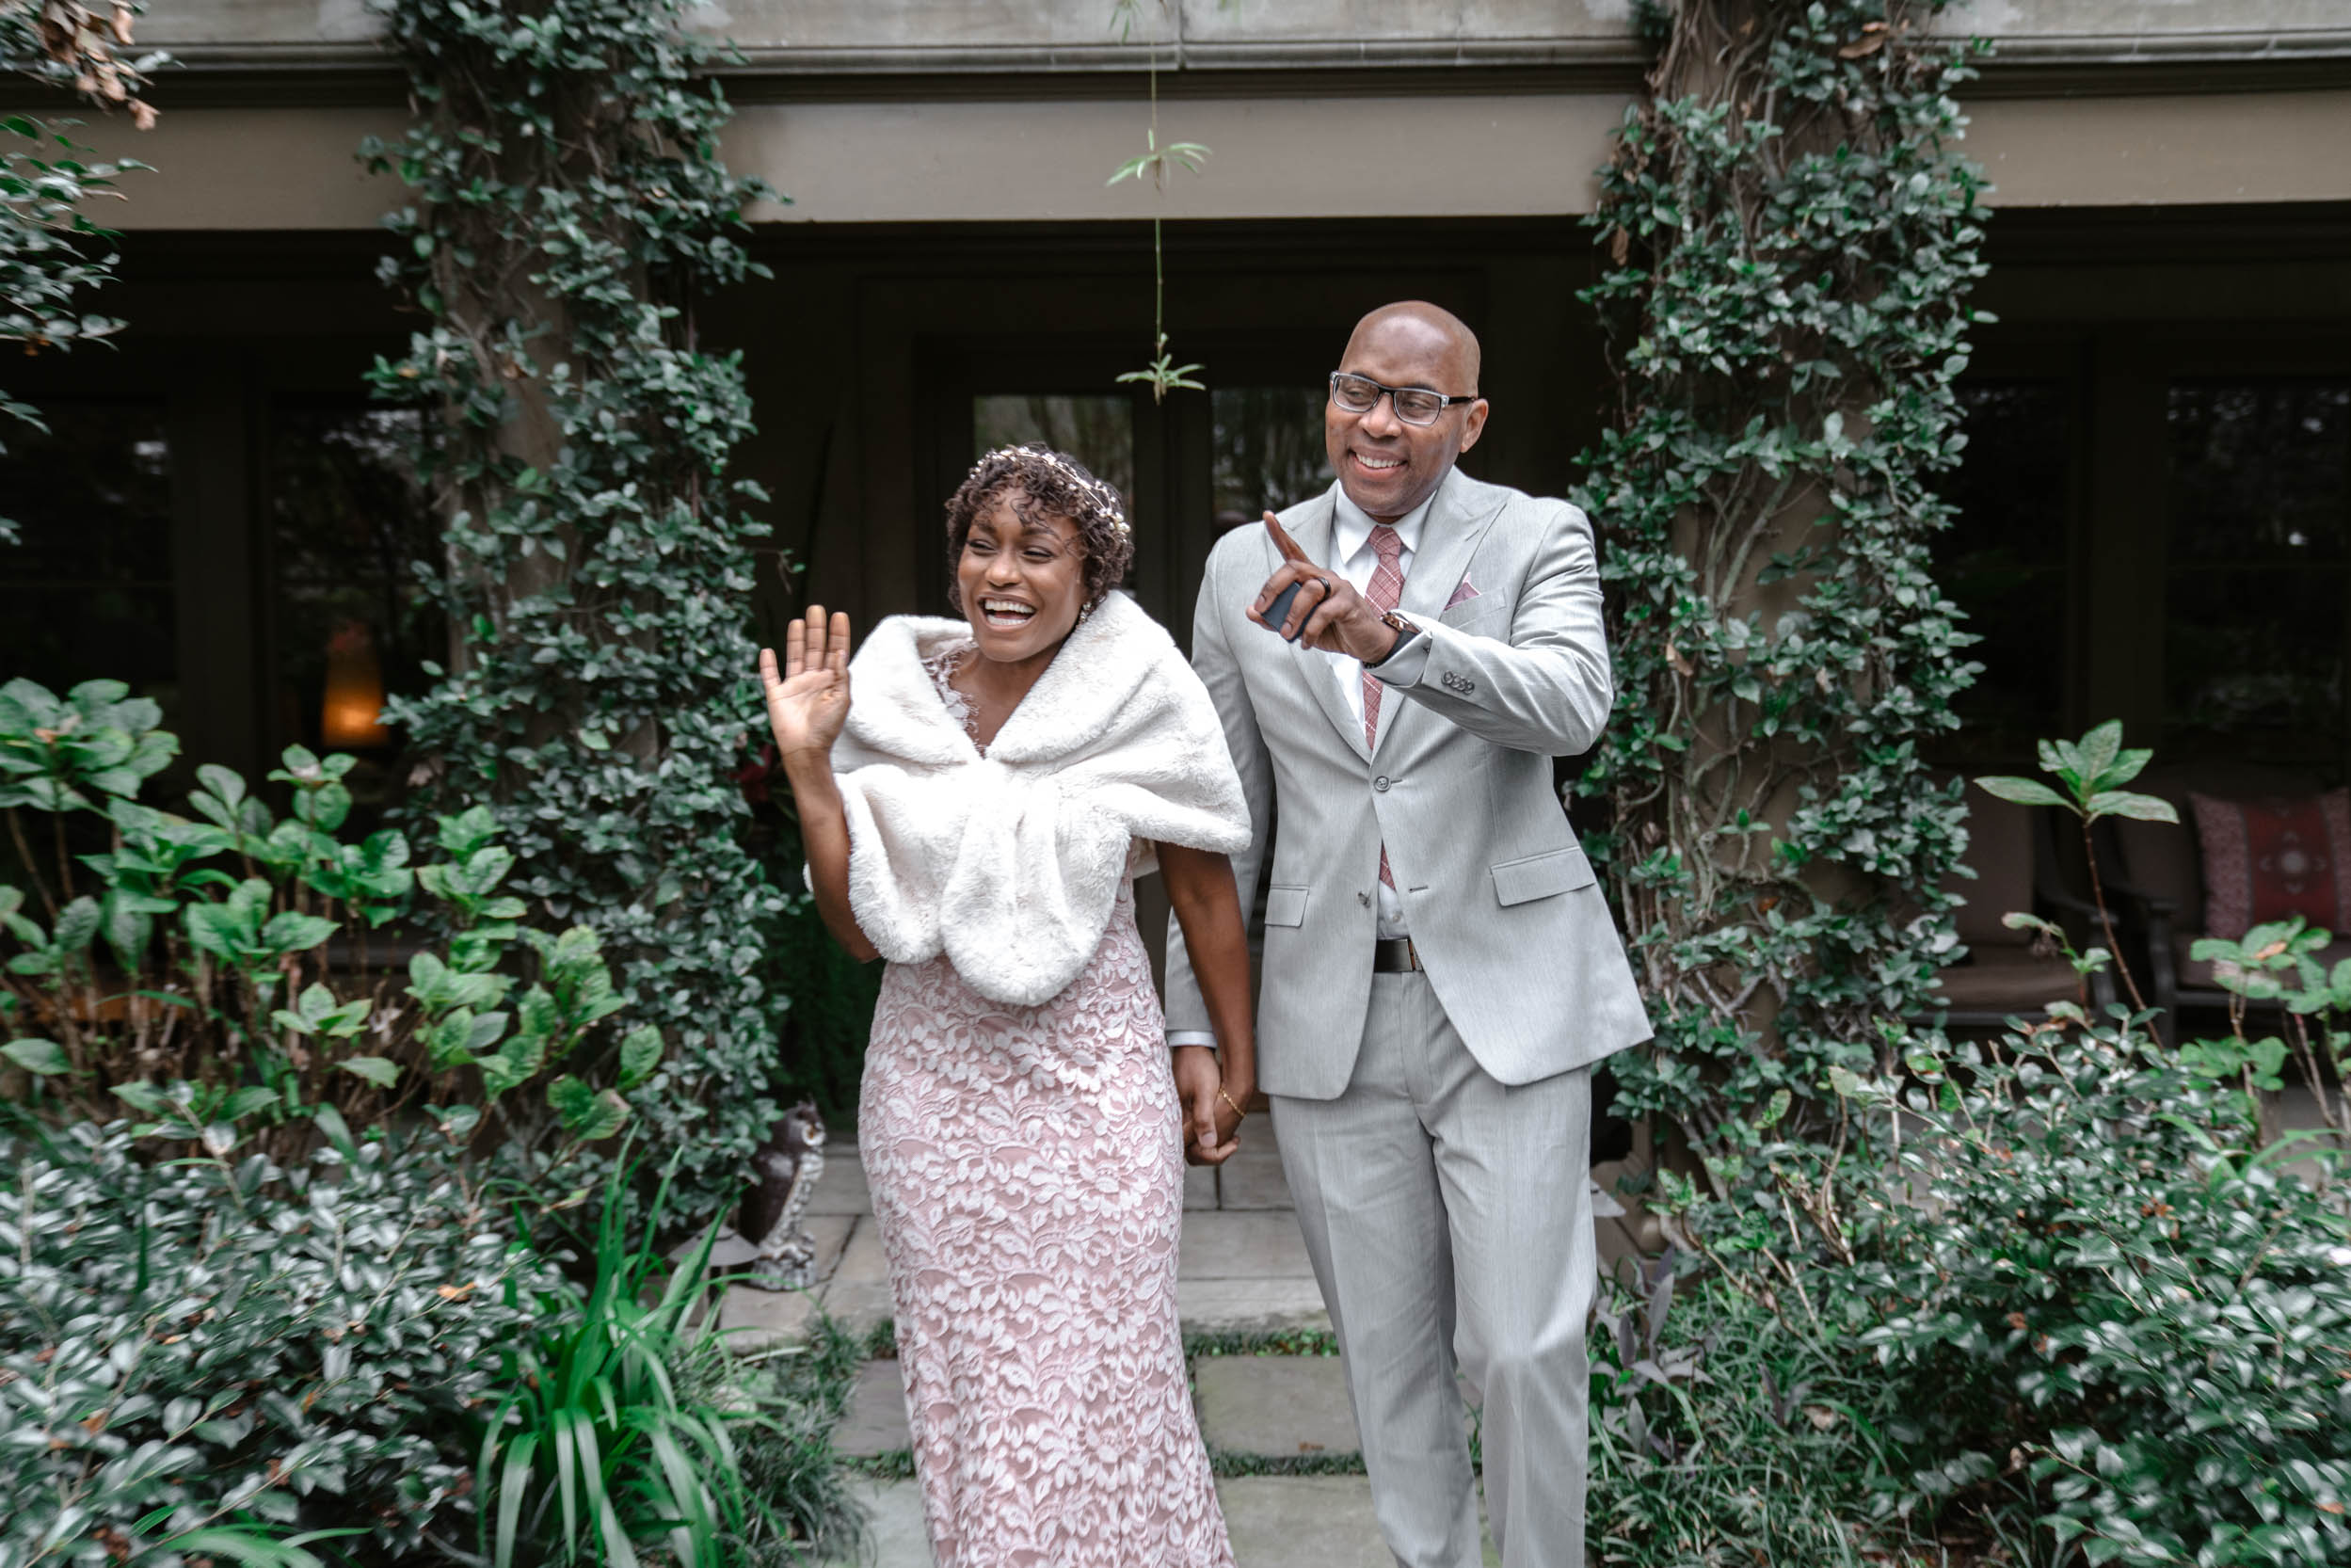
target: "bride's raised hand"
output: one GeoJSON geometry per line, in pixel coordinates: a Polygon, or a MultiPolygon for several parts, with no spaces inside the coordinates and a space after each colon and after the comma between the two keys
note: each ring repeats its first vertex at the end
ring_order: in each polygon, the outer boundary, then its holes
{"type": "Polygon", "coordinates": [[[848,667],[851,639],[850,616],[837,612],[828,618],[821,606],[810,605],[805,616],[787,625],[783,665],[780,674],[773,648],[760,649],[760,670],[772,732],[783,760],[803,753],[827,755],[845,724],[851,698],[848,667]]]}

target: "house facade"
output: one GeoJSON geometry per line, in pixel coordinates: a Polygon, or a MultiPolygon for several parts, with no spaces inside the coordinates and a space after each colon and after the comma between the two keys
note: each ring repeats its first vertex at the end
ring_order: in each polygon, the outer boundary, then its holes
{"type": "MultiPolygon", "coordinates": [[[[1134,7],[1122,40],[1110,0],[733,0],[696,18],[740,45],[726,159],[792,198],[758,214],[754,248],[776,276],[709,303],[703,341],[744,350],[761,432],[739,461],[771,494],[772,544],[759,610],[771,626],[810,597],[872,617],[943,603],[940,506],[979,448],[1035,435],[1072,448],[1129,494],[1142,545],[1133,582],[1148,608],[1184,628],[1203,557],[1219,532],[1322,486],[1320,386],[1357,314],[1399,296],[1444,302],[1482,333],[1493,421],[1468,466],[1485,477],[1559,494],[1603,419],[1607,362],[1589,307],[1594,176],[1643,71],[1623,0],[1182,0],[1134,7]],[[1114,378],[1152,358],[1152,213],[1164,211],[1167,331],[1207,389],[1153,397],[1114,378]],[[1143,146],[1156,94],[1159,136],[1213,150],[1164,191],[1106,177],[1143,146]]],[[[2351,9],[2336,0],[1975,0],[1939,23],[1994,46],[1968,92],[1968,151],[1993,181],[1985,310],[1967,384],[1970,443],[1943,569],[1987,641],[1958,762],[2017,760],[2036,738],[2113,715],[2170,755],[2245,754],[2341,780],[2351,746],[2344,672],[2351,572],[2351,9]]],[[[7,385],[49,410],[54,435],[9,440],[0,492],[29,543],[0,557],[0,672],[56,683],[111,673],[159,696],[193,756],[249,768],[291,741],[385,751],[370,703],[432,655],[405,568],[430,527],[402,456],[404,414],[369,407],[360,376],[411,328],[374,273],[398,185],[362,172],[355,149],[405,123],[405,84],[360,0],[161,0],[139,40],[170,51],[152,133],[88,116],[87,142],[149,163],[101,217],[123,232],[121,280],[98,304],[131,324],[117,344],[9,365],[7,385]]]]}

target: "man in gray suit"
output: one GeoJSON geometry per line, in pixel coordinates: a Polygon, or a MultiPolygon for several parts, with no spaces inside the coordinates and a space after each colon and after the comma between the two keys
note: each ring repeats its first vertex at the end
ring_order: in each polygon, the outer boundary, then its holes
{"type": "MultiPolygon", "coordinates": [[[[1217,703],[1257,833],[1234,868],[1246,901],[1274,825],[1257,1030],[1258,1066],[1308,1250],[1339,1339],[1382,1531],[1403,1568],[1473,1568],[1480,1560],[1477,1504],[1455,1365],[1480,1397],[1483,1475],[1493,1530],[1507,1568],[1582,1564],[1587,1437],[1585,1327],[1597,1275],[1589,1187],[1590,1064],[1651,1034],[1616,928],[1552,785],[1552,758],[1589,749],[1611,710],[1612,691],[1591,527],[1575,507],[1472,480],[1454,466],[1485,424],[1477,339],[1449,312],[1415,301],[1376,310],[1354,329],[1325,407],[1333,490],[1224,537],[1211,553],[1198,602],[1192,661],[1217,703]],[[1273,624],[1265,614],[1292,584],[1300,589],[1273,624]]],[[[1167,974],[1170,1045],[1208,1042],[1207,1015],[1172,923],[1167,974]]]]}

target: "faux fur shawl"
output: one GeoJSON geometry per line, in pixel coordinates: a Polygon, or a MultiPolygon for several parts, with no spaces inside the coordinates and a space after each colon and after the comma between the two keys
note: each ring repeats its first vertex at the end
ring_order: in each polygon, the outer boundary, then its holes
{"type": "Polygon", "coordinates": [[[965,622],[906,616],[883,620],[853,660],[851,713],[833,755],[851,830],[850,904],[861,929],[886,959],[913,964],[945,952],[965,983],[989,1000],[1025,1007],[1050,1000],[1080,974],[1102,939],[1138,839],[1234,854],[1252,839],[1244,799],[1210,697],[1164,631],[1124,593],[1112,592],[1077,627],[983,756],[944,704],[922,661],[971,633],[965,622]]]}

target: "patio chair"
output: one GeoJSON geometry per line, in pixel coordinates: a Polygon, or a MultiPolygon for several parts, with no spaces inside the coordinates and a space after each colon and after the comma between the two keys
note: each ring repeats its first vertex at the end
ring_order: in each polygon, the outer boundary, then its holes
{"type": "MultiPolygon", "coordinates": [[[[2039,1016],[2054,1000],[2084,1001],[2082,980],[2062,954],[2036,951],[2037,934],[2010,929],[2002,922],[2011,910],[2037,913],[2064,926],[2078,947],[2095,923],[2094,905],[2063,887],[2048,810],[2016,805],[1970,787],[1970,845],[1962,863],[1978,872],[1973,879],[1954,874],[1943,886],[1965,901],[1954,916],[1959,935],[1968,951],[1967,958],[1940,971],[1937,981],[1946,1027],[1997,1030],[2012,1016],[2039,1016]]],[[[2116,999],[2112,977],[2100,973],[2091,977],[2087,1000],[2094,1016],[2116,999]]]]}
{"type": "MultiPolygon", "coordinates": [[[[2108,818],[2099,824],[2098,845],[2105,888],[2137,939],[2148,1002],[2164,1013],[2158,1026],[2167,1041],[2177,1037],[2175,1020],[2182,1010],[2226,1011],[2231,995],[2216,983],[2212,963],[2192,958],[2193,945],[2210,934],[2202,851],[2188,796],[2191,792],[2227,801],[2309,797],[2320,792],[2315,777],[2290,769],[2216,759],[2150,771],[2130,788],[2171,801],[2181,819],[2177,824],[2108,818]]],[[[2319,957],[2327,967],[2351,953],[2351,933],[2341,932],[2319,957]]]]}

